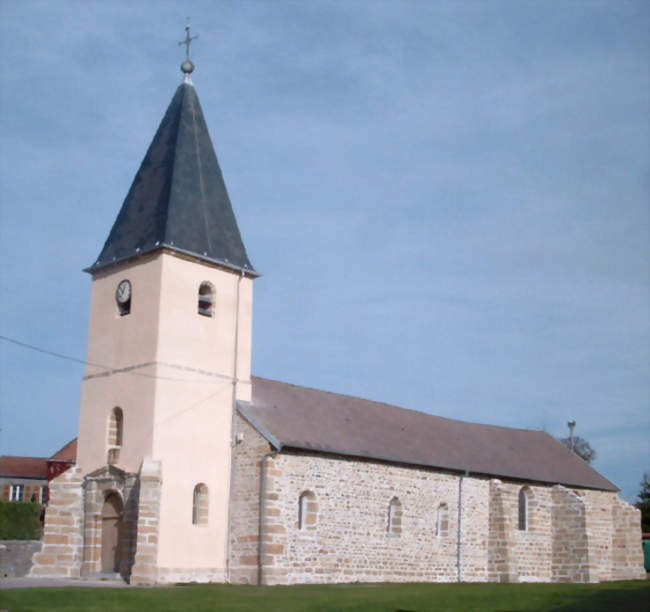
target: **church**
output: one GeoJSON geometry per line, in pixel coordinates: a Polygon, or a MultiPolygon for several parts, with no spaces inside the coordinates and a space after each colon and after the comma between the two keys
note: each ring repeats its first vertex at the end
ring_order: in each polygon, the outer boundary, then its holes
{"type": "Polygon", "coordinates": [[[253,285],[259,274],[249,261],[191,76],[195,67],[189,58],[180,66],[184,75],[155,134],[98,258],[85,270],[92,278],[87,370],[83,379],[76,464],[51,482],[42,548],[33,558],[32,576],[119,575],[131,584],[210,582],[265,584],[402,581],[587,582],[644,578],[639,511],[620,498],[617,487],[545,432],[477,424],[429,415],[386,404],[251,376],[253,285]]]}

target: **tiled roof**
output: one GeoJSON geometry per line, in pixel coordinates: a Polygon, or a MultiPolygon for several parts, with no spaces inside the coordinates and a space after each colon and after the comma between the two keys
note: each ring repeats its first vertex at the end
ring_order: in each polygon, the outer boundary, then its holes
{"type": "Polygon", "coordinates": [[[615,491],[616,486],[546,432],[479,424],[435,416],[386,404],[260,378],[253,377],[252,403],[239,403],[240,413],[277,448],[291,448],[401,463],[490,476],[615,491]]]}
{"type": "Polygon", "coordinates": [[[184,82],[178,88],[147,151],[99,257],[87,270],[92,273],[106,266],[162,248],[173,250],[257,276],[249,260],[238,228],[229,197],[196,92],[193,85],[184,82]]]}
{"type": "Polygon", "coordinates": [[[0,476],[9,477],[34,478],[47,479],[47,459],[40,457],[1,456],[0,457],[0,476]]]}
{"type": "Polygon", "coordinates": [[[50,457],[49,457],[48,461],[54,461],[74,463],[76,461],[77,447],[77,438],[74,438],[58,451],[50,457]]]}

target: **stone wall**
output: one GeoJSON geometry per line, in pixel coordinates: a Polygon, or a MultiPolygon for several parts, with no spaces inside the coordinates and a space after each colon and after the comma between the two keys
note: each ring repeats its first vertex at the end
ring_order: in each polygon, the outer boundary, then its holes
{"type": "Polygon", "coordinates": [[[511,504],[508,499],[508,490],[499,479],[492,479],[489,484],[489,498],[488,523],[489,527],[487,544],[488,550],[488,580],[492,582],[517,582],[516,561],[514,557],[514,520],[510,513],[511,504]]]}
{"type": "Polygon", "coordinates": [[[613,525],[611,537],[612,541],[611,556],[611,580],[621,580],[634,578],[645,579],[646,575],[643,563],[643,553],[640,541],[641,530],[640,525],[641,519],[639,510],[616,497],[612,509],[612,519],[613,525]]]}
{"type": "Polygon", "coordinates": [[[551,487],[542,485],[524,485],[520,483],[503,482],[499,484],[500,503],[494,511],[500,514],[507,534],[508,582],[548,582],[552,581],[551,562],[552,558],[551,487]],[[527,498],[526,529],[519,529],[519,494],[523,487],[527,498]]]}
{"type": "Polygon", "coordinates": [[[230,511],[228,573],[221,568],[184,569],[158,566],[159,515],[162,479],[161,463],[146,458],[139,475],[127,474],[110,465],[82,478],[78,467],[67,471],[51,482],[51,501],[46,513],[42,549],[33,556],[32,576],[78,576],[99,571],[101,554],[101,508],[107,492],[118,492],[124,503],[123,525],[120,534],[120,573],[134,584],[183,581],[224,581],[250,583],[281,584],[368,581],[528,581],[581,582],[644,578],[639,512],[613,493],[546,485],[516,483],[426,469],[306,452],[272,453],[269,443],[239,415],[235,420],[230,511]],[[518,526],[519,493],[524,485],[528,497],[526,529],[518,526]],[[265,467],[263,513],[259,516],[263,463],[265,467]]]}
{"type": "Polygon", "coordinates": [[[44,533],[41,551],[34,555],[30,576],[46,576],[79,577],[83,551],[83,478],[79,469],[75,467],[65,472],[50,482],[50,500],[45,515],[44,533]]]}
{"type": "Polygon", "coordinates": [[[41,540],[2,540],[0,543],[0,577],[21,577],[25,576],[29,573],[32,566],[32,556],[41,549],[41,540]]]}
{"type": "Polygon", "coordinates": [[[267,460],[262,543],[259,539],[259,500],[262,457],[271,450],[269,444],[244,420],[237,418],[236,433],[243,433],[243,441],[234,449],[230,536],[230,581],[256,583],[261,552],[263,583],[280,584],[358,581],[566,581],[579,582],[642,577],[639,512],[611,492],[575,490],[560,486],[509,482],[424,469],[303,452],[272,453],[267,460]],[[524,487],[528,496],[526,529],[518,528],[519,491],[524,487]],[[389,507],[393,498],[399,499],[399,529],[389,530],[389,507]],[[441,503],[444,509],[444,520],[437,519],[441,503]],[[306,520],[301,521],[300,512],[306,512],[306,520]],[[461,535],[458,546],[459,520],[461,535]],[[462,511],[459,517],[459,496],[462,511]]]}
{"type": "Polygon", "coordinates": [[[135,562],[132,568],[130,584],[152,584],[157,582],[159,578],[159,570],[157,566],[158,534],[161,486],[162,486],[162,468],[160,462],[145,458],[141,467],[139,478],[139,501],[136,526],[135,541],[135,562]]]}
{"type": "Polygon", "coordinates": [[[251,426],[238,415],[235,417],[233,438],[240,441],[233,448],[232,480],[230,497],[229,562],[229,581],[235,583],[256,584],[258,580],[259,538],[259,518],[260,478],[263,456],[271,450],[270,444],[251,426]]]}
{"type": "Polygon", "coordinates": [[[470,477],[462,479],[457,475],[374,462],[299,453],[284,453],[268,459],[265,511],[265,537],[262,543],[262,557],[264,564],[264,583],[271,584],[365,581],[455,581],[459,579],[470,581],[487,581],[488,480],[470,477]],[[299,528],[299,498],[304,491],[313,493],[317,511],[316,523],[299,528]],[[397,535],[388,531],[388,517],[390,502],[396,496],[401,506],[401,532],[397,535]],[[436,517],[440,504],[447,504],[446,532],[436,535],[436,517]],[[457,539],[459,519],[458,506],[459,492],[462,496],[461,529],[462,533],[461,564],[459,573],[457,539]]]}

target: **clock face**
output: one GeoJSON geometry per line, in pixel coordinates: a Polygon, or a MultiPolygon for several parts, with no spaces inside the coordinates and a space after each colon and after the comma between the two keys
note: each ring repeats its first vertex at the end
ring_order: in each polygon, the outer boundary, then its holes
{"type": "Polygon", "coordinates": [[[129,280],[122,280],[119,284],[116,291],[116,298],[119,304],[124,304],[129,300],[131,296],[131,285],[129,280]]]}

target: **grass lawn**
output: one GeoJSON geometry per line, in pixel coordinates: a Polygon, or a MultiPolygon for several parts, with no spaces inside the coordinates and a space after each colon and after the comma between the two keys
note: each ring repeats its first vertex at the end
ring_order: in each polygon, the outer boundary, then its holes
{"type": "Polygon", "coordinates": [[[0,609],[17,610],[122,610],[155,611],[172,610],[275,611],[282,612],[305,611],[460,611],[583,611],[587,612],[610,611],[623,612],[650,611],[650,580],[597,584],[388,584],[310,585],[267,587],[223,585],[194,585],[157,588],[41,588],[0,590],[0,609]]]}

